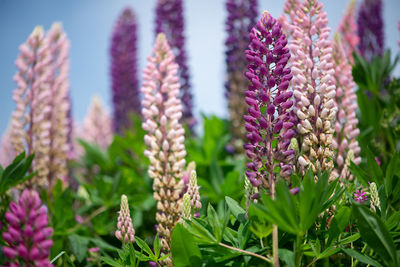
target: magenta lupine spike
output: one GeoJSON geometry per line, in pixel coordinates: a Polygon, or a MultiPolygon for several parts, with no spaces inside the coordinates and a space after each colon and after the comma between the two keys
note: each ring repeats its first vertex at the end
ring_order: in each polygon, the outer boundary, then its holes
{"type": "Polygon", "coordinates": [[[228,36],[225,41],[226,51],[226,64],[227,80],[225,84],[226,90],[226,96],[228,100],[228,105],[231,124],[231,130],[233,137],[233,145],[236,150],[243,150],[243,144],[245,140],[246,131],[243,125],[243,117],[247,110],[245,102],[245,91],[248,86],[248,81],[243,75],[247,68],[247,63],[244,52],[247,48],[249,41],[249,33],[251,29],[257,23],[258,5],[258,0],[226,0],[226,7],[228,14],[225,24],[228,36]]]}
{"type": "Polygon", "coordinates": [[[301,154],[298,159],[299,170],[304,173],[310,166],[315,174],[318,170],[331,170],[333,166],[332,158],[334,154],[331,147],[334,130],[334,121],[337,109],[335,102],[336,90],[334,76],[335,72],[332,56],[332,43],[329,39],[330,30],[326,13],[323,10],[323,4],[315,0],[305,0],[297,11],[293,25],[292,39],[290,44],[293,79],[292,82],[293,92],[296,100],[295,111],[298,120],[297,129],[300,135],[299,139],[301,146],[301,154]]]}
{"type": "Polygon", "coordinates": [[[353,63],[353,52],[357,52],[357,46],[359,43],[359,38],[357,34],[356,14],[356,0],[350,0],[346,10],[340,22],[338,27],[337,32],[340,36],[343,47],[347,60],[349,60],[352,65],[353,63]]]}
{"type": "Polygon", "coordinates": [[[367,201],[367,197],[366,192],[363,191],[363,189],[359,190],[356,190],[356,193],[354,193],[354,200],[362,204],[363,204],[367,201]]]}
{"type": "Polygon", "coordinates": [[[0,165],[4,168],[11,164],[14,159],[17,155],[17,154],[12,144],[11,139],[11,130],[9,126],[1,138],[0,149],[0,165]]]}
{"type": "Polygon", "coordinates": [[[3,238],[7,245],[3,246],[4,255],[8,258],[8,266],[30,266],[45,267],[54,266],[49,262],[50,249],[54,243],[50,238],[53,232],[52,228],[48,226],[48,221],[47,208],[42,204],[38,194],[36,191],[25,189],[22,193],[17,203],[13,201],[10,205],[9,209],[6,213],[5,218],[8,223],[8,230],[2,234],[3,238]]]}
{"type": "MultiPolygon", "coordinates": [[[[182,105],[179,98],[180,90],[178,71],[178,64],[174,62],[174,56],[170,47],[164,34],[159,34],[156,39],[152,56],[148,57],[148,62],[146,67],[143,71],[143,83],[141,88],[144,98],[142,101],[142,115],[144,120],[142,127],[146,131],[145,140],[147,147],[145,154],[150,159],[150,165],[148,169],[149,176],[154,179],[153,186],[154,194],[154,198],[157,202],[158,213],[156,215],[158,226],[157,230],[161,239],[162,252],[166,254],[170,252],[170,243],[171,233],[174,226],[179,220],[180,212],[180,195],[183,189],[183,182],[181,179],[185,172],[185,160],[186,152],[184,142],[185,130],[179,122],[182,116],[182,105]]],[[[167,266],[171,266],[172,262],[171,258],[167,258],[164,263],[167,266]]]]}
{"type": "Polygon", "coordinates": [[[245,75],[251,83],[248,88],[245,100],[248,105],[248,115],[244,116],[246,130],[249,143],[244,145],[247,155],[251,162],[247,164],[246,174],[253,186],[258,187],[262,185],[267,189],[275,180],[274,167],[281,166],[280,176],[289,177],[292,170],[292,161],[294,157],[294,150],[289,148],[291,138],[295,136],[294,124],[295,120],[291,113],[291,109],[293,105],[292,92],[287,89],[292,78],[291,70],[286,65],[290,57],[286,36],[282,32],[280,22],[276,21],[269,13],[264,12],[261,18],[250,34],[251,43],[246,51],[246,58],[249,63],[248,70],[245,75]],[[275,148],[273,142],[278,142],[275,148]],[[279,161],[279,166],[274,162],[279,161]]]}
{"type": "Polygon", "coordinates": [[[52,56],[50,67],[51,67],[51,76],[49,106],[50,112],[48,116],[48,120],[50,124],[49,133],[49,138],[50,144],[48,169],[49,167],[48,184],[51,189],[55,182],[55,179],[61,179],[65,182],[68,174],[67,163],[68,152],[70,148],[68,141],[69,124],[68,113],[70,109],[69,95],[69,82],[68,78],[69,68],[69,57],[68,59],[70,43],[62,27],[61,23],[54,23],[46,36],[49,43],[49,49],[52,56]]]}
{"type": "Polygon", "coordinates": [[[181,89],[180,96],[183,106],[183,124],[188,126],[192,133],[196,122],[193,113],[193,97],[190,82],[190,76],[187,61],[187,54],[185,49],[185,45],[183,7],[183,0],[158,0],[157,3],[156,11],[155,30],[156,34],[164,33],[172,50],[175,52],[175,61],[179,66],[178,75],[180,78],[181,89]]]}
{"type": "Polygon", "coordinates": [[[360,53],[367,61],[371,61],[372,58],[376,56],[382,56],[384,49],[384,27],[382,15],[382,0],[363,0],[360,6],[357,20],[359,41],[360,41],[358,48],[360,53]]]}
{"type": "Polygon", "coordinates": [[[126,7],[123,11],[118,20],[114,28],[110,52],[111,56],[111,70],[112,86],[113,108],[113,128],[115,132],[120,133],[125,129],[131,127],[130,113],[140,114],[140,103],[139,84],[137,74],[137,30],[136,17],[131,8],[126,7]]]}
{"type": "Polygon", "coordinates": [[[128,199],[126,195],[122,195],[121,198],[120,210],[119,213],[117,226],[118,230],[115,232],[115,236],[124,243],[134,242],[135,238],[134,239],[135,231],[133,227],[133,226],[129,208],[128,199]]]}
{"type": "Polygon", "coordinates": [[[337,89],[336,94],[336,102],[338,107],[338,111],[336,115],[335,131],[336,135],[332,142],[333,148],[337,150],[336,159],[337,166],[334,171],[336,177],[340,175],[341,179],[351,179],[352,177],[346,164],[346,160],[349,156],[355,164],[359,164],[361,162],[361,158],[357,156],[360,152],[360,148],[357,140],[356,139],[360,132],[357,126],[358,122],[356,115],[356,111],[358,107],[357,102],[357,97],[355,93],[356,84],[353,80],[352,71],[352,67],[350,63],[347,59],[347,55],[343,46],[341,38],[335,34],[333,46],[333,55],[335,66],[335,75],[337,89]]]}
{"type": "MultiPolygon", "coordinates": [[[[77,132],[77,137],[89,143],[95,144],[99,147],[104,150],[108,148],[112,141],[113,137],[112,125],[111,118],[108,111],[99,97],[93,97],[87,113],[84,119],[83,125],[77,132]]],[[[77,150],[77,155],[82,155],[82,151],[77,150]]]]}
{"type": "Polygon", "coordinates": [[[20,53],[15,63],[18,69],[17,73],[14,77],[17,87],[13,93],[13,99],[16,104],[16,110],[12,113],[11,130],[11,141],[15,150],[18,154],[24,151],[28,154],[35,153],[35,158],[32,164],[32,169],[39,173],[28,182],[36,186],[43,187],[47,185],[47,179],[49,172],[49,151],[50,147],[49,130],[51,125],[48,119],[51,110],[48,104],[51,96],[50,88],[50,84],[52,72],[50,66],[52,58],[49,48],[49,42],[44,36],[43,27],[36,27],[25,43],[19,47],[20,53]]]}

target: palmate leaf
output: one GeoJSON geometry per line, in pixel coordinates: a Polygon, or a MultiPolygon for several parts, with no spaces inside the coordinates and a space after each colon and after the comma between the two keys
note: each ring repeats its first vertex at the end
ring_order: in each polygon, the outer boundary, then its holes
{"type": "Polygon", "coordinates": [[[193,238],[190,233],[182,224],[178,223],[174,228],[172,232],[171,250],[172,254],[173,262],[176,267],[191,267],[202,266],[202,257],[199,249],[193,238]]]}
{"type": "Polygon", "coordinates": [[[23,183],[28,180],[32,178],[37,173],[35,172],[31,173],[27,176],[26,174],[31,166],[34,156],[33,154],[25,158],[25,152],[23,152],[17,156],[10,165],[5,168],[1,173],[0,178],[0,195],[2,195],[10,189],[14,187],[19,184],[23,183]]]}
{"type": "Polygon", "coordinates": [[[388,266],[398,266],[398,259],[395,245],[391,236],[388,230],[382,220],[375,214],[370,211],[365,207],[358,203],[354,202],[353,205],[353,213],[355,217],[358,221],[358,227],[359,227],[362,239],[386,262],[388,266]]]}

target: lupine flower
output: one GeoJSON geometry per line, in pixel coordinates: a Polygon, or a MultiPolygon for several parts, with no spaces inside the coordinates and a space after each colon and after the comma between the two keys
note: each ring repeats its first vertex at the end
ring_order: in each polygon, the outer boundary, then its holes
{"type": "Polygon", "coordinates": [[[296,12],[297,10],[300,6],[300,0],[286,0],[284,4],[283,10],[285,14],[282,14],[278,19],[278,21],[280,21],[282,25],[282,29],[283,33],[287,36],[287,40],[290,37],[292,28],[291,25],[293,22],[296,16],[296,12]],[[284,16],[286,14],[288,17],[284,16]]]}
{"type": "Polygon", "coordinates": [[[16,104],[16,110],[12,113],[11,132],[11,141],[17,154],[21,153],[25,151],[29,154],[35,153],[35,158],[32,164],[32,169],[39,172],[36,176],[28,182],[36,186],[43,187],[47,185],[47,179],[49,172],[49,153],[50,147],[49,130],[51,126],[47,118],[49,117],[51,109],[48,104],[51,96],[50,85],[52,70],[51,65],[52,56],[50,52],[48,39],[44,38],[43,28],[38,26],[34,30],[25,43],[19,47],[20,53],[15,63],[18,69],[17,73],[14,77],[17,87],[13,93],[13,99],[16,104]]]}
{"type": "Polygon", "coordinates": [[[11,130],[9,126],[1,138],[0,149],[0,165],[4,168],[11,164],[14,159],[17,155],[15,150],[11,142],[11,130]]]}
{"type": "Polygon", "coordinates": [[[181,219],[184,219],[191,220],[192,216],[192,211],[191,198],[189,194],[187,193],[185,193],[182,199],[182,204],[181,219]]]}
{"type": "Polygon", "coordinates": [[[137,74],[137,29],[136,18],[133,12],[130,8],[125,8],[119,18],[115,26],[113,34],[110,55],[111,53],[111,66],[112,88],[113,106],[114,110],[113,119],[113,125],[114,131],[121,133],[123,129],[128,128],[131,124],[129,116],[131,112],[138,114],[140,114],[140,101],[139,86],[137,74]]]}
{"type": "Polygon", "coordinates": [[[292,39],[290,43],[290,48],[292,56],[292,72],[294,76],[292,82],[293,92],[296,100],[295,111],[298,120],[297,129],[300,135],[300,141],[302,153],[298,160],[298,164],[301,172],[305,172],[310,166],[315,174],[319,170],[331,170],[333,167],[332,156],[333,158],[333,151],[331,147],[334,130],[334,121],[337,109],[335,103],[336,89],[334,77],[335,71],[332,56],[332,45],[329,39],[330,30],[327,26],[328,22],[326,12],[323,11],[323,5],[316,0],[305,0],[296,12],[296,17],[293,26],[292,39]]]}
{"type": "MultiPolygon", "coordinates": [[[[104,105],[99,97],[93,97],[81,129],[77,133],[77,137],[78,137],[87,142],[92,143],[98,145],[102,149],[107,149],[111,143],[113,138],[112,125],[110,116],[104,105]]],[[[78,154],[82,154],[79,151],[78,154]]]]}
{"type": "Polygon", "coordinates": [[[172,50],[175,51],[175,61],[179,66],[178,75],[180,79],[179,81],[181,86],[180,96],[183,106],[183,123],[189,127],[192,132],[196,122],[193,113],[193,98],[191,90],[189,70],[187,63],[187,56],[185,48],[184,23],[183,10],[183,5],[182,0],[158,0],[157,3],[156,11],[155,30],[156,34],[164,33],[172,50]]]}
{"type": "Polygon", "coordinates": [[[249,44],[249,38],[248,34],[257,21],[257,16],[258,0],[226,0],[226,7],[228,14],[225,24],[228,36],[225,41],[226,51],[226,62],[227,80],[225,85],[231,124],[231,130],[233,137],[233,145],[236,150],[243,150],[243,142],[245,141],[246,131],[243,125],[243,117],[247,110],[245,102],[245,91],[248,86],[249,82],[243,75],[247,68],[247,63],[244,52],[249,44]]]}
{"type": "Polygon", "coordinates": [[[371,198],[370,203],[370,207],[371,211],[376,212],[376,208],[377,206],[380,210],[380,201],[377,187],[375,183],[373,182],[368,184],[370,185],[370,196],[371,198]]]}
{"type": "Polygon", "coordinates": [[[355,93],[356,86],[353,80],[352,71],[352,67],[346,58],[347,56],[344,49],[342,41],[338,35],[335,34],[333,46],[333,55],[335,66],[336,94],[336,101],[338,109],[336,116],[335,131],[336,135],[332,142],[333,148],[337,150],[336,159],[337,167],[334,171],[336,178],[339,174],[342,179],[351,179],[352,177],[347,170],[347,166],[344,161],[348,158],[347,154],[352,150],[352,159],[356,165],[362,161],[358,155],[360,151],[359,143],[356,139],[360,132],[357,126],[358,120],[356,116],[356,111],[358,107],[357,102],[357,97],[355,93]]]}
{"type": "Polygon", "coordinates": [[[349,60],[352,65],[353,63],[353,57],[352,53],[357,50],[357,46],[359,43],[359,38],[357,34],[356,14],[355,16],[356,10],[356,0],[350,0],[344,15],[341,20],[338,27],[337,32],[340,36],[346,58],[345,59],[349,60]]]}
{"type": "Polygon", "coordinates": [[[128,199],[126,195],[122,195],[121,198],[120,210],[119,213],[117,226],[118,230],[115,232],[115,236],[124,243],[134,242],[135,238],[134,239],[135,231],[133,227],[133,226],[129,208],[128,199]]]}
{"type": "Polygon", "coordinates": [[[359,190],[356,190],[356,193],[354,193],[354,200],[362,204],[367,201],[367,197],[366,192],[363,191],[363,189],[359,190]]]}
{"type": "Polygon", "coordinates": [[[186,193],[189,185],[190,179],[190,178],[192,171],[196,169],[196,163],[194,162],[190,162],[187,167],[185,172],[182,178],[183,184],[184,182],[184,187],[185,187],[183,191],[185,191],[182,193],[186,193]]]}
{"type": "Polygon", "coordinates": [[[42,204],[38,194],[36,191],[25,189],[22,193],[17,203],[13,202],[10,205],[10,210],[5,213],[5,218],[9,225],[8,231],[3,233],[3,238],[7,244],[3,248],[4,255],[9,259],[8,266],[35,266],[40,267],[53,266],[48,259],[53,242],[50,238],[53,232],[52,228],[48,226],[48,221],[47,208],[42,204]]]}
{"type": "Polygon", "coordinates": [[[291,114],[292,100],[292,92],[287,89],[292,78],[291,70],[286,65],[290,57],[286,36],[282,32],[280,22],[276,21],[269,13],[264,12],[256,27],[253,28],[250,34],[251,42],[246,53],[246,58],[249,63],[248,70],[245,75],[251,83],[247,91],[245,100],[249,106],[248,113],[244,117],[249,143],[245,144],[246,153],[251,162],[247,164],[246,174],[253,186],[258,187],[262,185],[267,188],[274,182],[274,167],[280,166],[280,175],[284,177],[290,176],[292,169],[291,161],[294,157],[294,150],[289,148],[291,138],[295,135],[294,125],[295,119],[291,114]],[[274,162],[279,161],[279,166],[274,162]],[[274,146],[274,142],[278,143],[274,146]]]}
{"type": "Polygon", "coordinates": [[[189,194],[190,198],[190,204],[191,206],[193,211],[195,211],[201,209],[202,205],[200,201],[199,187],[197,184],[197,175],[195,170],[192,170],[190,175],[190,179],[188,188],[187,193],[189,194]]]}
{"type": "MultiPolygon", "coordinates": [[[[183,189],[183,183],[180,179],[184,176],[186,151],[184,144],[184,138],[185,131],[179,121],[182,116],[182,105],[179,97],[180,89],[178,73],[178,65],[174,61],[174,56],[170,47],[164,34],[159,34],[156,39],[152,56],[148,57],[148,62],[146,67],[143,71],[143,82],[141,90],[144,97],[142,101],[142,115],[144,120],[142,127],[146,131],[145,140],[147,147],[145,154],[150,159],[150,165],[148,169],[149,176],[154,179],[153,185],[154,193],[154,197],[157,202],[158,213],[156,215],[156,219],[158,223],[157,230],[161,239],[162,252],[166,254],[170,252],[170,241],[172,229],[179,219],[181,209],[179,203],[181,193],[183,189]]],[[[162,263],[170,267],[172,264],[172,258],[168,258],[162,263]]]]}
{"type": "Polygon", "coordinates": [[[377,156],[375,156],[375,160],[379,166],[381,166],[381,162],[377,156]]]}
{"type": "Polygon", "coordinates": [[[359,11],[357,20],[358,28],[358,34],[360,42],[358,48],[361,55],[369,62],[374,56],[382,56],[384,49],[384,32],[382,14],[382,0],[364,0],[359,7],[359,11]]]}
{"type": "Polygon", "coordinates": [[[68,57],[70,44],[65,33],[60,23],[54,23],[45,37],[48,39],[51,56],[51,78],[49,104],[50,111],[48,116],[49,126],[49,140],[50,144],[48,169],[49,168],[48,182],[50,189],[55,182],[55,179],[66,179],[68,174],[67,164],[67,160],[69,149],[70,149],[68,141],[69,124],[68,113],[70,109],[68,71],[69,73],[69,61],[68,57]]]}

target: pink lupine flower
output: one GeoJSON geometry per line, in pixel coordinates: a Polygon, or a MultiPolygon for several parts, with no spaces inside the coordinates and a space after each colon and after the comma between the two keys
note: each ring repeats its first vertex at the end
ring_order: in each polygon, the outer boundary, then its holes
{"type": "Polygon", "coordinates": [[[335,76],[337,89],[336,94],[336,102],[338,107],[338,111],[336,115],[335,131],[336,135],[332,142],[333,148],[337,150],[336,160],[337,166],[334,171],[335,176],[339,175],[343,179],[353,179],[348,169],[348,164],[352,161],[356,164],[360,163],[361,159],[358,155],[360,152],[360,148],[357,140],[356,139],[360,132],[357,126],[358,120],[356,116],[356,111],[358,107],[357,102],[357,97],[355,93],[356,86],[353,80],[352,71],[352,67],[349,61],[346,60],[347,56],[342,41],[338,35],[335,35],[333,47],[333,56],[335,64],[335,76]],[[352,151],[350,155],[348,151],[352,151]]]}
{"type": "Polygon", "coordinates": [[[50,86],[52,71],[51,65],[52,56],[50,52],[48,39],[44,38],[43,27],[36,27],[25,43],[19,47],[20,53],[15,63],[18,69],[17,73],[14,77],[17,87],[13,93],[13,99],[16,104],[16,110],[12,113],[11,132],[11,141],[17,154],[21,153],[25,151],[29,154],[35,153],[35,158],[32,164],[32,169],[39,173],[28,182],[40,187],[47,186],[49,170],[49,160],[50,140],[49,136],[51,124],[48,120],[51,110],[49,106],[49,101],[51,97],[50,86]]]}
{"type": "MultiPolygon", "coordinates": [[[[185,131],[180,122],[182,115],[182,105],[179,98],[180,90],[178,71],[178,66],[174,60],[174,56],[164,34],[159,34],[156,39],[152,56],[148,57],[148,62],[146,67],[143,71],[143,84],[141,90],[144,96],[142,103],[142,113],[144,121],[142,127],[146,131],[145,140],[147,147],[145,154],[150,159],[150,165],[148,169],[149,176],[154,179],[153,188],[158,211],[156,218],[158,225],[157,230],[160,236],[162,249],[163,253],[169,253],[170,249],[170,236],[174,225],[178,222],[181,210],[180,205],[180,195],[183,189],[183,183],[180,179],[184,176],[186,162],[185,160],[186,152],[184,142],[184,138],[185,131]]],[[[169,258],[165,260],[164,265],[171,266],[173,261],[169,258]]]]}
{"type": "Polygon", "coordinates": [[[68,153],[70,149],[70,145],[68,142],[68,138],[70,123],[68,116],[68,112],[70,111],[69,94],[69,82],[68,78],[69,66],[69,61],[68,57],[70,44],[64,31],[63,31],[61,23],[54,23],[45,37],[48,39],[50,52],[52,56],[50,67],[51,71],[50,93],[49,104],[50,111],[48,119],[50,128],[49,129],[49,139],[50,143],[49,156],[49,171],[48,182],[50,189],[55,182],[55,179],[64,179],[68,174],[67,163],[68,153]]]}
{"type": "Polygon", "coordinates": [[[127,195],[122,195],[121,198],[121,202],[117,226],[118,230],[115,232],[115,236],[124,243],[134,242],[135,238],[134,239],[135,232],[130,215],[128,200],[126,196],[127,195]]]}
{"type": "Polygon", "coordinates": [[[367,201],[366,191],[365,193],[363,190],[363,189],[359,190],[356,190],[356,193],[354,193],[354,200],[362,204],[367,201]]]}
{"type": "Polygon", "coordinates": [[[352,53],[357,51],[357,47],[359,42],[359,38],[357,32],[358,29],[356,21],[356,0],[350,0],[346,10],[339,24],[337,31],[340,36],[344,51],[346,57],[343,59],[347,59],[353,65],[353,57],[352,53]]]}
{"type": "Polygon", "coordinates": [[[17,154],[11,142],[11,130],[9,126],[1,138],[0,149],[0,165],[4,168],[11,164],[14,159],[17,155],[17,154]]]}
{"type": "Polygon", "coordinates": [[[282,30],[289,40],[291,33],[293,21],[295,20],[296,14],[297,9],[299,8],[301,3],[300,0],[286,0],[284,4],[283,10],[285,14],[282,14],[278,19],[278,20],[282,25],[282,30]],[[284,15],[286,14],[287,16],[284,15]]]}
{"type": "MultiPolygon", "coordinates": [[[[107,149],[111,143],[113,138],[112,125],[110,114],[99,97],[93,97],[87,113],[83,123],[82,128],[77,130],[76,136],[89,143],[95,144],[102,149],[107,149]]],[[[78,149],[77,153],[80,156],[83,152],[78,149]]]]}
{"type": "Polygon", "coordinates": [[[49,262],[50,249],[54,243],[50,238],[53,232],[52,228],[48,226],[48,221],[47,208],[42,204],[38,194],[36,191],[26,189],[22,193],[17,203],[13,202],[10,205],[10,210],[5,213],[5,218],[9,225],[8,231],[3,233],[3,238],[7,244],[3,249],[4,255],[9,259],[8,266],[34,266],[41,267],[54,266],[49,262]]]}
{"type": "Polygon", "coordinates": [[[298,159],[299,170],[303,172],[310,166],[315,174],[319,170],[331,170],[333,167],[332,156],[333,158],[333,151],[331,147],[334,130],[334,121],[337,109],[335,102],[336,90],[334,75],[335,71],[332,56],[332,44],[329,38],[330,30],[326,13],[324,12],[322,3],[316,0],[305,0],[297,10],[295,18],[293,22],[292,38],[290,43],[292,68],[293,78],[292,82],[293,92],[296,100],[295,111],[298,120],[297,131],[301,135],[299,144],[302,144],[302,153],[298,159]]]}

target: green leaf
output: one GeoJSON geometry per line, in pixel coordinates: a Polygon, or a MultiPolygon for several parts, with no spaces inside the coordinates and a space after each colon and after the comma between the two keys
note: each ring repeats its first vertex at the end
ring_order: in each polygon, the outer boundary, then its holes
{"type": "Polygon", "coordinates": [[[246,222],[245,215],[246,212],[245,211],[235,200],[231,198],[226,196],[225,199],[226,202],[232,214],[238,221],[242,223],[246,222]]]}
{"type": "Polygon", "coordinates": [[[328,231],[329,237],[326,245],[330,245],[333,240],[338,239],[339,236],[343,231],[348,224],[350,219],[351,214],[351,210],[349,207],[343,206],[336,213],[332,221],[331,226],[328,231]]]}
{"type": "Polygon", "coordinates": [[[196,218],[192,218],[192,220],[188,222],[187,221],[186,227],[187,225],[187,230],[195,237],[197,241],[206,244],[216,244],[218,243],[216,239],[213,234],[210,233],[208,229],[207,229],[199,222],[200,220],[196,218]]]}
{"type": "Polygon", "coordinates": [[[397,258],[396,249],[392,238],[384,223],[382,221],[377,215],[371,212],[365,207],[355,202],[353,204],[353,212],[358,221],[358,227],[359,227],[362,239],[390,266],[397,266],[397,258]]]}
{"type": "Polygon", "coordinates": [[[159,237],[159,235],[157,234],[154,241],[154,253],[157,259],[158,259],[158,258],[160,254],[161,247],[159,237]]]}
{"type": "Polygon", "coordinates": [[[178,223],[174,228],[172,232],[171,250],[172,254],[173,262],[176,267],[184,267],[188,266],[191,267],[202,266],[202,257],[199,249],[193,238],[189,232],[184,228],[182,224],[178,223]]]}
{"type": "Polygon", "coordinates": [[[294,252],[287,249],[279,249],[278,251],[279,257],[285,264],[285,266],[290,267],[295,267],[295,257],[294,252]]]}
{"type": "Polygon", "coordinates": [[[85,237],[74,234],[73,234],[68,237],[70,242],[71,248],[73,253],[76,257],[79,262],[81,262],[84,260],[87,250],[87,246],[89,242],[89,240],[85,237]]]}
{"type": "Polygon", "coordinates": [[[209,224],[212,228],[215,236],[218,243],[221,242],[222,236],[222,231],[220,222],[218,216],[216,212],[210,203],[209,202],[207,209],[207,219],[209,224]]]}
{"type": "Polygon", "coordinates": [[[342,248],[342,251],[353,258],[354,258],[363,263],[371,265],[377,267],[384,267],[381,264],[368,256],[364,254],[359,253],[359,252],[352,249],[344,248],[342,248]]]}
{"type": "Polygon", "coordinates": [[[100,259],[105,263],[111,266],[116,267],[125,267],[124,265],[119,263],[113,259],[108,256],[104,257],[105,256],[101,256],[100,259]]]}
{"type": "Polygon", "coordinates": [[[136,236],[135,235],[136,244],[151,257],[151,258],[155,256],[154,255],[152,251],[146,242],[144,241],[140,238],[136,236]]]}

